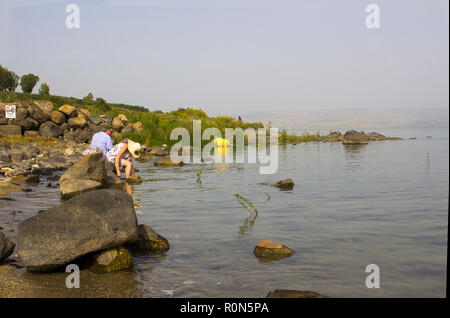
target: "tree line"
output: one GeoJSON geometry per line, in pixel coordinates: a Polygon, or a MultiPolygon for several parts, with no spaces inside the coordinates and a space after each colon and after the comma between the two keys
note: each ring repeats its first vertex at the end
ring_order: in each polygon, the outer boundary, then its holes
{"type": "MultiPolygon", "coordinates": [[[[1,65],[0,66],[0,92],[15,92],[16,88],[20,84],[21,88],[24,93],[31,93],[36,85],[40,80],[38,76],[33,74],[27,74],[20,77],[14,72],[9,70],[1,65]]],[[[39,95],[50,95],[50,86],[46,83],[42,83],[39,89],[39,95]]]]}

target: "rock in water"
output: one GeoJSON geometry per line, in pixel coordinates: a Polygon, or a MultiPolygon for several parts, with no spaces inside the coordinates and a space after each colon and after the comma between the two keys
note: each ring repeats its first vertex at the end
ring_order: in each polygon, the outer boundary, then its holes
{"type": "Polygon", "coordinates": [[[64,199],[70,198],[84,193],[102,188],[102,184],[96,181],[90,180],[74,179],[70,179],[72,180],[67,180],[63,182],[60,182],[61,193],[64,199]]]}
{"type": "Polygon", "coordinates": [[[154,165],[157,166],[183,166],[184,164],[183,160],[178,163],[174,162],[169,158],[168,159],[164,158],[160,158],[160,159],[155,160],[154,165]]]}
{"type": "Polygon", "coordinates": [[[102,251],[92,256],[92,264],[89,268],[95,271],[108,273],[110,272],[114,272],[130,268],[132,264],[132,260],[131,256],[129,252],[126,248],[122,247],[118,247],[102,251]]]}
{"type": "Polygon", "coordinates": [[[101,152],[89,154],[83,157],[71,167],[66,170],[59,180],[60,183],[61,193],[66,196],[71,196],[71,194],[83,193],[92,190],[97,189],[99,185],[105,185],[107,181],[107,175],[105,167],[105,161],[101,152]],[[84,181],[94,181],[97,183],[87,182],[81,182],[84,181]]]}
{"type": "Polygon", "coordinates": [[[354,130],[351,130],[346,132],[342,141],[343,144],[367,144],[369,139],[368,137],[363,131],[359,132],[358,132],[354,130]]]}
{"type": "Polygon", "coordinates": [[[286,290],[275,290],[273,291],[268,293],[266,297],[267,298],[317,298],[321,296],[320,294],[315,292],[310,291],[306,291],[286,290]]]}
{"type": "Polygon", "coordinates": [[[135,174],[130,176],[126,179],[126,181],[127,183],[132,184],[141,184],[143,180],[137,175],[135,174]]]}
{"type": "Polygon", "coordinates": [[[127,245],[130,249],[145,252],[163,252],[169,250],[170,246],[168,240],[160,235],[149,226],[142,224],[138,226],[138,239],[134,242],[127,245]]]}
{"type": "Polygon", "coordinates": [[[165,150],[160,147],[154,147],[149,150],[149,155],[161,156],[165,156],[169,155],[169,152],[165,150]]]}
{"type": "Polygon", "coordinates": [[[13,252],[15,247],[15,244],[11,241],[1,232],[0,233],[0,262],[10,256],[13,252]]]}
{"type": "Polygon", "coordinates": [[[294,183],[292,179],[288,178],[287,179],[281,180],[275,183],[263,183],[266,185],[274,186],[280,188],[280,189],[289,190],[293,188],[294,187],[294,183]]]}
{"type": "Polygon", "coordinates": [[[76,197],[26,220],[20,223],[18,229],[18,254],[29,271],[36,272],[45,272],[53,270],[72,261],[86,254],[134,242],[138,236],[136,215],[134,209],[132,197],[121,190],[111,189],[103,189],[86,193],[76,197]]]}
{"type": "Polygon", "coordinates": [[[263,240],[258,242],[254,249],[254,255],[257,257],[271,259],[278,259],[291,256],[295,252],[287,247],[279,243],[273,241],[267,240],[263,240]]]}

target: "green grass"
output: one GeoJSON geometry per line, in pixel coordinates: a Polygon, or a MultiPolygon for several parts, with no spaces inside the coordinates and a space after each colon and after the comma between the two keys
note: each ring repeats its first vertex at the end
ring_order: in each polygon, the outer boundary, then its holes
{"type": "MultiPolygon", "coordinates": [[[[244,129],[251,128],[263,128],[263,124],[259,122],[254,123],[244,122],[228,116],[209,117],[203,110],[190,108],[179,108],[173,111],[165,113],[157,110],[151,111],[147,108],[140,106],[111,103],[106,102],[101,99],[91,100],[51,95],[47,96],[43,96],[36,94],[29,94],[13,92],[0,92],[0,100],[4,102],[13,102],[19,100],[23,100],[31,103],[35,100],[48,100],[52,102],[56,111],[62,104],[67,104],[78,107],[88,109],[92,114],[96,116],[103,114],[111,114],[115,116],[123,113],[127,118],[129,123],[142,122],[144,130],[143,133],[133,132],[122,134],[118,140],[125,138],[129,138],[135,141],[148,146],[160,146],[165,143],[170,146],[177,142],[177,140],[170,140],[170,133],[175,128],[182,127],[187,129],[191,135],[191,146],[192,144],[192,124],[193,120],[201,120],[201,126],[203,130],[209,127],[215,127],[219,129],[224,137],[226,128],[240,128],[244,129]]],[[[210,141],[201,141],[205,144],[210,141]]]]}

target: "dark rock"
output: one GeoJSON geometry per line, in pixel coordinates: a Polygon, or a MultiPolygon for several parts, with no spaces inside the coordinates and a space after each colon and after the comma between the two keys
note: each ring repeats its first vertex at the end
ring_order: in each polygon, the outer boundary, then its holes
{"type": "Polygon", "coordinates": [[[38,106],[34,104],[30,106],[30,116],[36,120],[41,124],[49,120],[50,116],[50,114],[44,111],[38,106]]]}
{"type": "Polygon", "coordinates": [[[155,252],[160,253],[169,250],[170,246],[168,240],[160,235],[149,226],[142,224],[138,226],[138,237],[136,241],[127,245],[131,250],[143,252],[155,252]]]}
{"type": "Polygon", "coordinates": [[[118,247],[104,250],[91,256],[89,267],[92,270],[105,273],[114,272],[124,270],[130,268],[132,264],[132,259],[131,255],[127,249],[123,247],[118,247]]]}
{"type": "Polygon", "coordinates": [[[41,136],[47,137],[51,137],[56,138],[62,135],[63,132],[60,126],[51,121],[47,121],[41,125],[39,129],[39,132],[41,136]]]}
{"type": "Polygon", "coordinates": [[[8,152],[4,150],[0,150],[0,161],[4,162],[6,163],[10,161],[10,156],[8,152]]]}
{"type": "Polygon", "coordinates": [[[346,132],[342,141],[343,144],[367,144],[369,139],[368,137],[363,131],[359,132],[358,132],[354,130],[351,130],[346,132]]]}
{"type": "Polygon", "coordinates": [[[286,290],[275,290],[273,291],[268,293],[266,297],[267,298],[317,298],[322,296],[318,293],[310,291],[306,291],[286,290]]]}
{"type": "Polygon", "coordinates": [[[283,180],[282,180],[275,183],[263,183],[264,185],[268,185],[277,187],[281,189],[288,190],[292,189],[294,185],[294,183],[292,179],[288,178],[283,180]]]}
{"type": "Polygon", "coordinates": [[[22,127],[18,125],[1,125],[0,128],[0,135],[22,135],[22,127]]]}
{"type": "Polygon", "coordinates": [[[295,252],[288,247],[276,242],[268,240],[263,240],[258,242],[254,249],[254,255],[259,258],[275,259],[279,259],[290,256],[295,252]]]}
{"type": "Polygon", "coordinates": [[[170,153],[160,147],[152,147],[149,151],[149,155],[162,156],[166,156],[170,153]]]}
{"type": "Polygon", "coordinates": [[[59,205],[26,220],[19,224],[18,238],[19,256],[29,271],[36,272],[47,272],[55,269],[89,253],[120,246],[124,244],[133,242],[138,238],[137,223],[132,197],[121,190],[109,189],[103,189],[86,193],[71,199],[59,205]]]}
{"type": "Polygon", "coordinates": [[[0,233],[0,262],[10,256],[13,252],[15,247],[15,244],[11,241],[1,232],[0,233]]]}
{"type": "Polygon", "coordinates": [[[66,122],[66,117],[64,113],[57,111],[52,111],[51,114],[51,120],[55,123],[59,125],[60,125],[65,122],[66,122]]]}

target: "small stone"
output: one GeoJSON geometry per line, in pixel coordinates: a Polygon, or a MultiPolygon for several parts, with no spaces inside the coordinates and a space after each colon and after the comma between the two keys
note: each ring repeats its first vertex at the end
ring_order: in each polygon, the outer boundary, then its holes
{"type": "Polygon", "coordinates": [[[262,240],[255,246],[254,251],[254,255],[259,258],[278,259],[291,256],[295,252],[288,247],[276,242],[268,240],[262,240]]]}
{"type": "Polygon", "coordinates": [[[153,252],[158,253],[163,252],[169,250],[170,246],[167,239],[160,235],[149,226],[141,224],[138,227],[138,239],[134,242],[126,246],[132,250],[144,252],[153,252]]]}
{"type": "Polygon", "coordinates": [[[122,246],[118,248],[113,248],[99,252],[93,256],[93,263],[90,268],[95,271],[108,273],[127,269],[131,267],[132,263],[132,259],[130,254],[128,250],[122,246]]]}
{"type": "Polygon", "coordinates": [[[135,174],[130,176],[126,179],[127,184],[128,183],[133,184],[138,184],[142,183],[143,180],[137,175],[135,174]]]}

